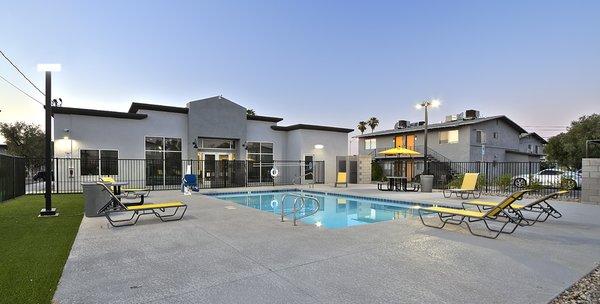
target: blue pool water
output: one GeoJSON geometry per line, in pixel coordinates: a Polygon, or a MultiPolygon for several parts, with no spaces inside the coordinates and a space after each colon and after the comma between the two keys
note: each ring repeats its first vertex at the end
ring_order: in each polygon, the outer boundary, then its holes
{"type": "MultiPolygon", "coordinates": [[[[304,192],[305,195],[313,196],[319,200],[320,207],[318,212],[300,220],[307,224],[313,224],[319,227],[332,228],[341,228],[367,224],[398,219],[404,219],[414,217],[419,217],[414,204],[399,202],[386,201],[375,199],[322,193],[310,191],[311,192],[304,192]]],[[[216,194],[214,197],[274,214],[279,217],[281,213],[281,200],[284,195],[290,193],[300,194],[300,191],[285,191],[283,192],[255,192],[228,194],[216,194]]],[[[284,203],[284,209],[286,213],[291,211],[294,199],[293,197],[287,197],[284,203]]],[[[300,210],[297,214],[302,215],[304,211],[308,213],[315,208],[314,202],[307,200],[304,210],[300,210]]],[[[291,216],[286,217],[291,220],[291,216]]]]}

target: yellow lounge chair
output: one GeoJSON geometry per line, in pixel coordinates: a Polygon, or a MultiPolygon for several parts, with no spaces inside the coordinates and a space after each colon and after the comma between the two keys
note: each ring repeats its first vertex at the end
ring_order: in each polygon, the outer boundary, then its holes
{"type": "Polygon", "coordinates": [[[445,198],[450,198],[454,193],[458,197],[464,199],[468,199],[469,195],[473,195],[473,198],[479,198],[481,195],[481,190],[477,190],[477,180],[480,173],[465,173],[462,182],[461,188],[449,189],[443,190],[443,194],[445,198]],[[466,193],[466,198],[465,196],[466,193]]]}
{"type": "MultiPolygon", "coordinates": [[[[122,187],[121,192],[125,194],[126,197],[132,194],[133,195],[137,197],[138,196],[148,197],[150,192],[150,188],[123,188],[122,187]]],[[[100,178],[102,182],[108,184],[113,184],[117,182],[114,178],[106,176],[107,177],[102,177],[100,178]]]]}
{"type": "Polygon", "coordinates": [[[99,187],[102,187],[102,191],[107,191],[111,198],[111,202],[107,203],[108,207],[101,209],[109,222],[113,227],[130,226],[136,224],[141,215],[153,214],[159,218],[163,222],[179,220],[182,219],[187,209],[187,205],[178,201],[157,203],[129,206],[121,202],[104,183],[98,182],[99,187]],[[126,212],[131,212],[131,217],[116,219],[112,217],[115,214],[128,213],[126,212]],[[172,210],[172,212],[167,213],[167,210],[172,210]],[[184,211],[179,212],[180,208],[184,211]]]}
{"type": "MultiPolygon", "coordinates": [[[[558,198],[558,196],[563,195],[569,193],[569,190],[560,190],[547,195],[543,197],[526,204],[521,204],[513,203],[509,206],[513,209],[521,211],[525,211],[539,214],[534,218],[530,218],[524,217],[525,220],[531,224],[538,222],[544,222],[551,216],[558,219],[563,215],[548,203],[547,200],[554,199],[558,198]]],[[[496,202],[473,200],[475,201],[466,202],[462,205],[470,205],[477,206],[480,211],[488,210],[489,209],[497,204],[496,202]]]]}
{"type": "Polygon", "coordinates": [[[334,187],[337,187],[339,183],[340,184],[345,184],[346,187],[348,187],[347,177],[347,173],[345,172],[338,172],[337,174],[337,178],[334,187]]]}
{"type": "Polygon", "coordinates": [[[522,190],[513,193],[508,197],[488,210],[484,212],[476,210],[460,209],[445,207],[426,207],[417,209],[422,223],[426,226],[440,229],[444,227],[447,223],[457,225],[465,223],[471,234],[494,239],[498,237],[500,233],[505,233],[509,234],[514,232],[518,226],[523,226],[522,221],[524,220],[519,210],[511,209],[510,205],[531,190],[522,190]],[[493,235],[487,235],[474,232],[468,223],[483,221],[487,229],[497,234],[493,235]],[[436,213],[443,225],[439,226],[428,224],[424,221],[422,212],[436,213]],[[488,222],[497,222],[502,224],[499,229],[491,228],[488,222]],[[509,231],[504,230],[510,222],[514,227],[509,231]],[[512,212],[507,212],[508,208],[512,212]]]}

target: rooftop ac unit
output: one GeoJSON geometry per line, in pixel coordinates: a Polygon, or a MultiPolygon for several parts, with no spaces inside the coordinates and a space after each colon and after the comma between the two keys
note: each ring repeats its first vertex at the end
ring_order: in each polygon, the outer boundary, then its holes
{"type": "Polygon", "coordinates": [[[405,120],[399,120],[395,125],[395,129],[401,129],[405,128],[409,125],[409,121],[405,120]]]}
{"type": "Polygon", "coordinates": [[[445,121],[446,122],[450,122],[455,121],[459,119],[458,115],[454,114],[456,115],[447,115],[445,121]]]}
{"type": "Polygon", "coordinates": [[[472,110],[472,109],[470,110],[466,110],[465,113],[465,119],[475,119],[480,117],[480,112],[476,110],[472,110]]]}

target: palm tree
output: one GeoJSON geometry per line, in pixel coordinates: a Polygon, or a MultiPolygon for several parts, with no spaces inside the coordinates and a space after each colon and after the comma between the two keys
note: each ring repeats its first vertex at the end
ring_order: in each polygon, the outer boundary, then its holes
{"type": "Polygon", "coordinates": [[[360,121],[357,126],[357,129],[362,133],[360,134],[364,134],[364,132],[367,128],[367,122],[363,121],[360,121]]]}
{"type": "Polygon", "coordinates": [[[247,116],[255,116],[256,114],[254,110],[252,109],[247,109],[246,112],[247,116]]]}
{"type": "Polygon", "coordinates": [[[379,125],[379,121],[376,117],[372,117],[367,121],[367,125],[371,128],[372,132],[373,132],[375,128],[379,125]]]}

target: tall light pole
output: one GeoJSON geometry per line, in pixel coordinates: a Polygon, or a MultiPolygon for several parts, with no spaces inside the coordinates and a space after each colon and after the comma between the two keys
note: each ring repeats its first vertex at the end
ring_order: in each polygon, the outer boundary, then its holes
{"type": "Polygon", "coordinates": [[[441,102],[437,99],[431,99],[422,102],[416,105],[416,109],[424,109],[425,118],[424,133],[424,170],[422,174],[429,175],[428,160],[428,110],[431,106],[431,108],[436,108],[440,106],[441,102]]]}
{"type": "Polygon", "coordinates": [[[38,64],[38,71],[45,72],[45,208],[40,211],[40,217],[57,216],[56,208],[52,208],[51,194],[52,188],[52,179],[53,175],[51,161],[52,161],[51,148],[51,119],[52,115],[51,102],[51,72],[57,72],[61,70],[60,64],[38,64]]]}

